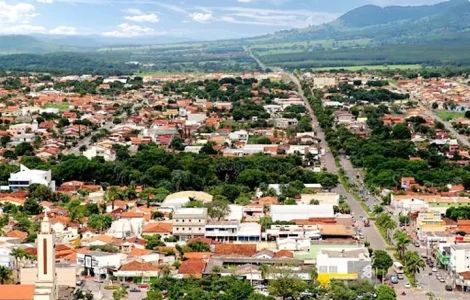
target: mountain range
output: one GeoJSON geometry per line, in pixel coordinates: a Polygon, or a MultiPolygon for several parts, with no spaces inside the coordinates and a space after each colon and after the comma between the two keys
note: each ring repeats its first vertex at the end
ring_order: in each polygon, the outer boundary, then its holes
{"type": "MultiPolygon", "coordinates": [[[[470,0],[451,0],[433,5],[411,6],[393,6],[383,7],[368,5],[351,10],[332,22],[318,26],[312,26],[305,28],[280,31],[275,33],[257,37],[219,42],[220,47],[227,45],[247,46],[283,43],[290,43],[332,40],[340,42],[349,41],[365,40],[361,47],[365,48],[380,47],[387,45],[431,45],[435,46],[444,45],[456,45],[463,49],[462,45],[470,44],[470,0]]],[[[189,38],[150,37],[126,39],[112,38],[100,36],[63,36],[41,35],[27,36],[21,35],[13,36],[0,36],[0,54],[32,53],[39,54],[62,52],[93,52],[102,47],[107,47],[148,45],[168,43],[195,42],[189,38]]],[[[340,43],[342,47],[348,47],[348,43],[340,43]]],[[[357,43],[352,47],[358,47],[357,43]]]]}

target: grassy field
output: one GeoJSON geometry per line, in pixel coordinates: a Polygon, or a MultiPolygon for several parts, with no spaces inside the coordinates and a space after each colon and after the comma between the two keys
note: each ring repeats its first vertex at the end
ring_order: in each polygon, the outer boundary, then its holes
{"type": "Polygon", "coordinates": [[[458,118],[461,118],[465,116],[465,114],[464,112],[460,112],[448,111],[443,110],[441,111],[437,111],[436,114],[442,119],[447,121],[450,120],[458,118]]]}
{"type": "Polygon", "coordinates": [[[335,67],[331,67],[313,68],[313,70],[319,71],[323,71],[334,70],[343,69],[349,71],[357,71],[366,69],[369,70],[373,70],[394,69],[400,70],[409,69],[419,69],[423,66],[416,64],[405,64],[401,65],[371,65],[353,66],[335,67]]]}
{"type": "Polygon", "coordinates": [[[66,102],[62,103],[49,103],[43,106],[42,108],[56,108],[60,110],[60,111],[64,111],[68,109],[71,104],[66,102]]]}

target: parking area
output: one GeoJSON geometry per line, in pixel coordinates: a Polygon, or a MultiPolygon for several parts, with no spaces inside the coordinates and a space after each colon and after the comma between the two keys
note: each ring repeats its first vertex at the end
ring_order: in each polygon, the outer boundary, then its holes
{"type": "MultiPolygon", "coordinates": [[[[83,290],[88,290],[92,292],[94,296],[98,295],[98,293],[100,290],[103,296],[103,299],[113,299],[112,295],[114,290],[108,290],[103,287],[113,284],[109,281],[105,281],[101,283],[96,282],[91,279],[86,279],[83,286],[83,290]]],[[[135,284],[130,284],[128,289],[128,295],[126,299],[133,300],[140,300],[145,299],[146,295],[147,289],[143,288],[139,288],[140,290],[141,291],[137,292],[132,291],[132,289],[138,288],[135,284]]]]}

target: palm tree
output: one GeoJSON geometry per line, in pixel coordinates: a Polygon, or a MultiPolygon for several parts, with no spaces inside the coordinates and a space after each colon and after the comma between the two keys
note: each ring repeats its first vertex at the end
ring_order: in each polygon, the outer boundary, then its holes
{"type": "Polygon", "coordinates": [[[106,201],[107,203],[110,202],[112,203],[112,210],[114,210],[114,206],[115,200],[119,199],[120,197],[119,191],[118,191],[117,187],[113,186],[111,187],[110,187],[106,193],[106,201]]]}
{"type": "Polygon", "coordinates": [[[262,276],[262,278],[265,280],[267,280],[267,276],[269,276],[270,270],[270,266],[266,264],[262,264],[260,265],[260,269],[262,276]]]}
{"type": "Polygon", "coordinates": [[[31,255],[23,249],[18,247],[13,249],[10,255],[14,257],[15,259],[15,267],[17,276],[19,276],[20,271],[20,267],[21,267],[20,263],[22,259],[26,258],[30,259],[31,255]]]}
{"type": "Polygon", "coordinates": [[[377,225],[378,225],[387,231],[387,238],[390,242],[391,240],[389,235],[389,231],[397,228],[397,225],[395,221],[393,221],[389,214],[385,213],[381,213],[377,219],[377,225]]]}
{"type": "Polygon", "coordinates": [[[413,277],[421,271],[426,266],[424,261],[419,254],[415,251],[407,251],[405,255],[405,267],[409,273],[413,275],[413,277]]]}
{"type": "Polygon", "coordinates": [[[10,281],[11,277],[11,272],[8,268],[4,266],[0,266],[0,284],[5,284],[10,281]]]}
{"type": "Polygon", "coordinates": [[[394,238],[396,243],[396,247],[399,257],[402,258],[405,254],[407,247],[410,243],[411,242],[409,237],[403,231],[399,230],[397,231],[396,231],[393,237],[394,238]]]}

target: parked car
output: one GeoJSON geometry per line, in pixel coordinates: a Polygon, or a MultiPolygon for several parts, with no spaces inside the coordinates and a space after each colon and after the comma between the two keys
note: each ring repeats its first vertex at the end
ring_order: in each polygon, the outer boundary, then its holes
{"type": "Polygon", "coordinates": [[[407,283],[406,282],[404,286],[406,287],[404,288],[411,288],[411,284],[408,282],[407,283]]]}
{"type": "Polygon", "coordinates": [[[131,292],[140,292],[142,291],[138,288],[135,287],[128,290],[131,292]]]}
{"type": "Polygon", "coordinates": [[[143,284],[138,284],[138,287],[141,288],[147,288],[150,286],[146,283],[141,283],[143,284]]]}
{"type": "Polygon", "coordinates": [[[404,279],[404,274],[397,274],[397,278],[400,280],[404,279]]]}
{"type": "Polygon", "coordinates": [[[442,283],[446,282],[446,280],[442,277],[438,279],[440,280],[439,281],[442,283]]]}
{"type": "Polygon", "coordinates": [[[390,283],[397,284],[398,284],[398,277],[394,275],[392,275],[390,281],[392,282],[390,283]]]}
{"type": "Polygon", "coordinates": [[[434,272],[438,272],[438,269],[435,267],[433,267],[432,270],[434,272]]]}
{"type": "Polygon", "coordinates": [[[420,247],[420,243],[418,241],[414,241],[413,243],[415,247],[420,247]]]}
{"type": "Polygon", "coordinates": [[[450,285],[446,285],[445,287],[446,291],[452,291],[453,289],[454,288],[450,285]]]}

